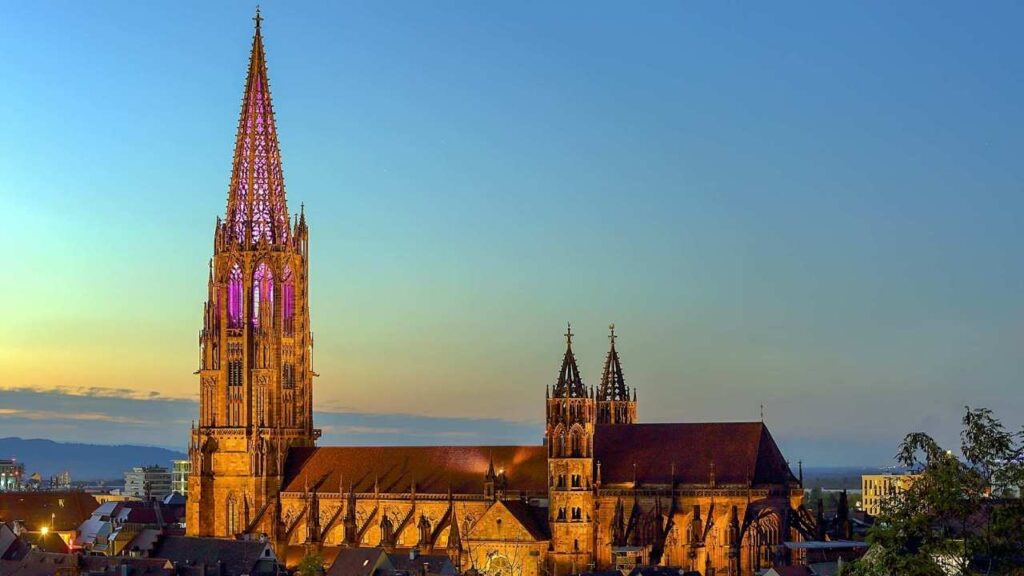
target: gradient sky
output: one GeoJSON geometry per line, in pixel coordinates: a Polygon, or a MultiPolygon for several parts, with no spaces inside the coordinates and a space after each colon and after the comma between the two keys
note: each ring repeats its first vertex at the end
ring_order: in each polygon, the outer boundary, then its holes
{"type": "MultiPolygon", "coordinates": [[[[466,423],[501,438],[501,419],[541,436],[543,386],[554,381],[562,352],[565,321],[573,320],[584,380],[596,385],[607,346],[607,324],[615,321],[628,383],[638,388],[643,421],[754,420],[763,401],[768,422],[789,458],[817,464],[886,464],[904,433],[923,429],[952,445],[963,405],[993,407],[1010,426],[1024,422],[1024,270],[1022,264],[1024,97],[1023,5],[1013,2],[690,3],[512,2],[264,2],[265,40],[291,210],[304,201],[310,228],[317,409],[325,413],[466,423]]],[[[4,249],[0,317],[0,431],[67,439],[122,440],[133,425],[123,400],[172,407],[181,428],[195,413],[197,344],[215,218],[224,212],[233,143],[252,32],[252,2],[7,2],[0,5],[0,235],[4,249]],[[64,397],[49,411],[38,399],[64,397]]],[[[348,441],[339,416],[332,442],[348,441]]]]}

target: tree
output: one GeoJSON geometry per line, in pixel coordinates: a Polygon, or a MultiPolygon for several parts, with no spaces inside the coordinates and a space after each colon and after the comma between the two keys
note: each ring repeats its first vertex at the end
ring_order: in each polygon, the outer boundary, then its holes
{"type": "Polygon", "coordinates": [[[319,552],[309,552],[300,561],[296,569],[296,573],[300,576],[321,576],[324,572],[324,558],[319,552]]]}
{"type": "Polygon", "coordinates": [[[961,435],[960,457],[943,448],[925,433],[909,433],[901,444],[896,459],[921,475],[904,493],[887,498],[868,538],[871,547],[865,557],[851,565],[844,575],[873,576],[891,575],[924,576],[1019,573],[1024,567],[1024,506],[1020,498],[1005,498],[1024,484],[1024,432],[1008,432],[989,409],[973,409],[966,407],[961,435]]]}

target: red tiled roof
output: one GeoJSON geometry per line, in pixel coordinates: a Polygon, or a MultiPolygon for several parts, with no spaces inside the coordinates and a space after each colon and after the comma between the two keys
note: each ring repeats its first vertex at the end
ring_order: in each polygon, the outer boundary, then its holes
{"type": "Polygon", "coordinates": [[[485,477],[491,457],[496,468],[504,469],[510,491],[545,492],[547,484],[546,451],[543,446],[430,446],[424,447],[340,447],[294,448],[289,450],[284,483],[286,492],[302,492],[307,481],[311,490],[317,483],[320,492],[336,492],[343,479],[345,492],[352,483],[356,492],[372,492],[377,477],[381,492],[406,493],[414,480],[419,493],[446,494],[450,486],[455,494],[479,494],[483,492],[485,477]]]}
{"type": "Polygon", "coordinates": [[[93,496],[82,492],[0,492],[0,522],[21,521],[29,530],[37,530],[43,526],[51,527],[52,520],[52,530],[61,531],[76,530],[100,504],[93,496]]]}
{"type": "Polygon", "coordinates": [[[603,483],[631,483],[635,477],[640,484],[671,484],[673,464],[676,482],[682,484],[708,484],[713,462],[716,484],[745,484],[749,481],[755,484],[784,483],[794,478],[778,447],[762,422],[743,423],[691,423],[612,425],[598,426],[595,432],[595,460],[601,462],[601,478],[603,483]]]}
{"type": "MultiPolygon", "coordinates": [[[[449,487],[457,494],[479,494],[483,492],[484,479],[492,456],[496,468],[504,469],[510,491],[547,492],[546,449],[542,446],[433,446],[429,447],[340,447],[294,448],[289,451],[284,482],[286,492],[303,492],[307,485],[322,492],[336,492],[343,478],[345,492],[353,483],[355,492],[372,492],[377,478],[381,492],[406,493],[414,480],[419,493],[445,494],[449,487]]],[[[707,485],[713,462],[716,482],[720,484],[776,484],[795,480],[778,447],[762,422],[745,423],[697,423],[616,425],[598,426],[595,435],[595,459],[601,462],[602,481],[606,484],[633,482],[636,465],[636,479],[642,484],[670,484],[674,463],[676,483],[707,485]]]]}

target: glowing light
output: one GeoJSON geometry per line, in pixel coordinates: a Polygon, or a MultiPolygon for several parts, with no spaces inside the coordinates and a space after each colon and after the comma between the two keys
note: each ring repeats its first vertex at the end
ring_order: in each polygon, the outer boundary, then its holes
{"type": "Polygon", "coordinates": [[[294,285],[291,268],[290,266],[286,266],[283,274],[282,307],[282,313],[284,324],[284,330],[286,334],[291,335],[294,331],[294,285]]]}
{"type": "Polygon", "coordinates": [[[240,328],[242,324],[242,272],[237,262],[231,269],[229,280],[228,301],[228,319],[229,327],[234,328],[240,328]]]}
{"type": "Polygon", "coordinates": [[[235,240],[243,243],[248,242],[256,244],[263,240],[271,244],[287,242],[289,235],[289,223],[285,199],[280,153],[271,101],[261,38],[258,34],[254,42],[235,150],[235,163],[232,178],[232,187],[227,218],[235,240]]]}
{"type": "Polygon", "coordinates": [[[265,262],[261,262],[257,268],[254,275],[253,290],[253,299],[252,320],[253,326],[258,327],[260,323],[260,310],[261,306],[267,306],[272,314],[273,308],[273,275],[270,269],[265,262]]]}
{"type": "Polygon", "coordinates": [[[45,526],[43,526],[40,530],[41,534],[44,536],[48,535],[49,531],[49,527],[45,526]]]}

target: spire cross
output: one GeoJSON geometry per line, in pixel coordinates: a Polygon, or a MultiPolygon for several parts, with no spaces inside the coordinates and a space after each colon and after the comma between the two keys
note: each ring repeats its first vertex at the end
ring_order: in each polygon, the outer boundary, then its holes
{"type": "Polygon", "coordinates": [[[567,340],[567,345],[571,346],[573,334],[571,330],[571,323],[567,323],[567,332],[564,334],[567,340]]]}
{"type": "Polygon", "coordinates": [[[260,12],[260,7],[261,6],[257,5],[256,12],[255,16],[253,18],[255,25],[256,29],[259,30],[261,23],[263,19],[260,12]]]}
{"type": "Polygon", "coordinates": [[[611,343],[613,347],[617,338],[617,337],[615,333],[615,324],[613,323],[609,325],[610,333],[609,338],[611,342],[611,343]]]}

